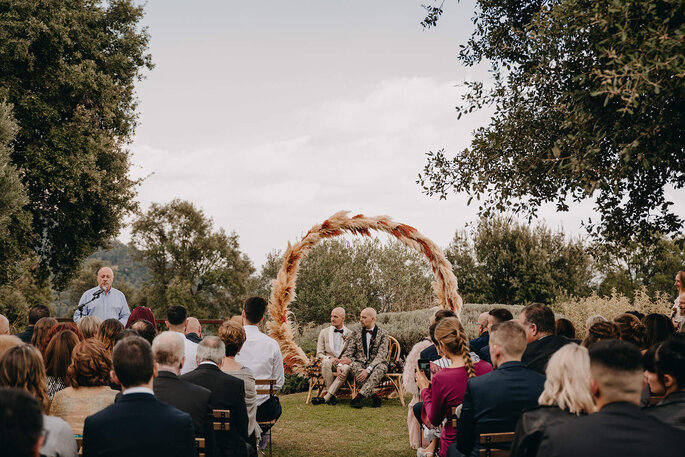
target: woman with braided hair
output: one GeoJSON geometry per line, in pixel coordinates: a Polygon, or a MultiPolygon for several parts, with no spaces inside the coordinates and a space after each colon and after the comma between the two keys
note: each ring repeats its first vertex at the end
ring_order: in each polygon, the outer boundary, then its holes
{"type": "MultiPolygon", "coordinates": [[[[431,424],[437,426],[447,419],[441,433],[439,455],[445,456],[447,449],[456,439],[456,428],[453,424],[452,408],[461,405],[466,389],[468,379],[492,371],[492,366],[484,361],[474,362],[463,327],[458,318],[445,318],[439,322],[435,329],[435,338],[438,343],[438,351],[451,361],[451,365],[439,371],[432,377],[432,381],[428,380],[422,371],[417,370],[417,384],[420,390],[426,415],[431,424]]],[[[418,455],[426,455],[430,457],[435,454],[431,451],[419,449],[418,455]]]]}

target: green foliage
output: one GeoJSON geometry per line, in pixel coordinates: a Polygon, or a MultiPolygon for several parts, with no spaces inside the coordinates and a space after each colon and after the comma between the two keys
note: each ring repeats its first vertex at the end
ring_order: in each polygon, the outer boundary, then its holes
{"type": "Polygon", "coordinates": [[[601,280],[597,289],[600,296],[610,296],[613,290],[632,299],[638,289],[644,287],[650,297],[656,298],[657,294],[667,292],[675,298],[676,290],[674,286],[674,278],[677,272],[685,267],[685,250],[682,244],[669,238],[663,237],[652,244],[643,245],[633,242],[623,247],[613,246],[609,247],[601,245],[596,247],[595,254],[597,258],[598,270],[601,274],[601,280]]]}
{"type": "Polygon", "coordinates": [[[11,283],[0,285],[0,313],[7,317],[15,331],[20,329],[26,325],[29,307],[40,304],[50,307],[53,296],[52,290],[49,283],[44,282],[39,279],[37,274],[38,262],[35,257],[28,257],[21,262],[18,267],[18,275],[11,283]]]}
{"type": "Polygon", "coordinates": [[[101,260],[106,266],[110,266],[114,270],[117,283],[123,280],[130,284],[133,287],[140,288],[145,281],[149,280],[149,274],[144,264],[135,259],[138,254],[133,247],[127,245],[115,239],[107,248],[99,250],[87,258],[87,260],[101,260]]]}
{"type": "Polygon", "coordinates": [[[285,395],[290,394],[301,392],[307,392],[309,387],[308,378],[303,377],[295,374],[285,374],[285,378],[283,386],[280,392],[281,395],[285,395]]]}
{"type": "Polygon", "coordinates": [[[560,292],[582,296],[590,293],[590,281],[592,277],[591,258],[580,240],[567,239],[563,232],[553,232],[542,224],[532,227],[519,223],[510,217],[482,218],[471,232],[458,231],[453,242],[446,251],[446,256],[451,263],[460,285],[460,291],[468,302],[520,304],[535,302],[552,303],[560,292]]]}
{"type": "Polygon", "coordinates": [[[144,262],[151,277],[143,287],[139,304],[147,306],[164,316],[167,307],[173,304],[185,305],[190,315],[200,318],[216,318],[239,312],[246,294],[247,280],[254,270],[248,257],[240,252],[237,233],[227,235],[223,229],[214,232],[212,220],[208,218],[189,201],[174,200],[166,205],[153,203],[148,211],[133,222],[131,246],[139,251],[133,257],[144,262]]]}
{"type": "Polygon", "coordinates": [[[134,200],[136,182],[129,177],[130,155],[126,147],[133,134],[136,123],[134,83],[141,78],[143,68],[152,69],[151,58],[147,51],[149,35],[138,27],[144,11],[131,0],[91,1],[51,0],[37,2],[32,0],[0,0],[0,94],[13,104],[19,127],[13,146],[12,159],[21,170],[29,201],[28,208],[32,215],[32,231],[37,235],[33,245],[41,261],[40,275],[45,279],[51,272],[57,285],[64,286],[71,274],[78,269],[83,259],[118,233],[125,215],[136,207],[134,200]]]}
{"type": "MultiPolygon", "coordinates": [[[[298,275],[296,298],[290,307],[299,322],[323,323],[329,320],[331,310],[338,306],[344,307],[349,318],[356,318],[363,308],[372,307],[381,312],[405,310],[430,307],[434,302],[431,286],[432,275],[427,261],[418,253],[395,241],[384,244],[377,239],[351,240],[336,239],[325,241],[317,245],[301,263],[298,275]]],[[[279,252],[271,252],[262,268],[256,290],[267,296],[270,292],[270,280],[275,278],[283,260],[279,252]]]]}
{"type": "Polygon", "coordinates": [[[675,234],[682,226],[682,218],[674,213],[664,191],[666,185],[681,189],[685,184],[684,146],[685,92],[685,1],[611,0],[478,0],[474,18],[475,30],[458,57],[468,67],[489,61],[493,78],[491,86],[479,81],[466,83],[469,89],[458,109],[459,116],[487,106],[495,109],[489,125],[477,129],[470,147],[450,159],[443,150],[429,153],[426,167],[419,179],[427,193],[445,198],[450,191],[465,192],[479,200],[479,213],[486,216],[508,210],[533,216],[542,204],[554,203],[559,211],[567,211],[569,202],[593,198],[601,220],[585,221],[589,232],[601,239],[625,244],[630,240],[650,243],[660,234],[675,234]]]}

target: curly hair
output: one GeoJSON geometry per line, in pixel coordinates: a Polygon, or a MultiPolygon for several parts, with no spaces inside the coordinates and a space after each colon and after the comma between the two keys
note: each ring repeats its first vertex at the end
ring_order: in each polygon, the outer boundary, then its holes
{"type": "Polygon", "coordinates": [[[436,341],[443,344],[446,351],[453,355],[461,355],[465,366],[468,373],[468,377],[471,378],[476,376],[473,360],[471,359],[468,341],[462,325],[458,318],[454,317],[448,317],[441,320],[436,327],[434,334],[436,341]]]}
{"type": "Polygon", "coordinates": [[[223,322],[218,331],[218,335],[225,345],[225,355],[228,357],[234,357],[240,350],[246,339],[246,334],[244,329],[241,325],[230,319],[228,319],[223,322]]]}
{"type": "Polygon", "coordinates": [[[33,334],[31,340],[31,344],[35,347],[39,349],[42,347],[42,343],[48,333],[54,326],[58,324],[57,318],[49,317],[44,317],[38,320],[38,321],[34,326],[33,334]]]}
{"type": "Polygon", "coordinates": [[[41,405],[43,412],[47,412],[50,400],[47,391],[47,378],[41,354],[36,348],[28,344],[23,344],[12,348],[7,351],[0,360],[0,385],[8,387],[14,387],[21,388],[35,397],[41,405]]]}
{"type": "Polygon", "coordinates": [[[624,313],[614,318],[614,321],[618,327],[621,340],[629,342],[635,345],[641,349],[643,349],[647,331],[645,326],[635,315],[628,313],[624,313]]]}
{"type": "Polygon", "coordinates": [[[116,340],[116,336],[124,330],[124,326],[119,320],[115,319],[107,319],[103,321],[98,330],[97,337],[105,346],[108,352],[111,354],[116,340]]]}
{"type": "Polygon", "coordinates": [[[586,338],[582,341],[582,346],[588,348],[592,345],[600,341],[608,339],[619,339],[620,335],[617,325],[613,322],[609,321],[599,322],[592,325],[588,330],[586,338]]]}
{"type": "Polygon", "coordinates": [[[72,354],[72,360],[67,370],[67,384],[73,388],[92,386],[100,386],[107,385],[110,381],[110,370],[112,370],[112,362],[109,353],[103,343],[96,339],[88,339],[77,344],[74,348],[72,354]]]}

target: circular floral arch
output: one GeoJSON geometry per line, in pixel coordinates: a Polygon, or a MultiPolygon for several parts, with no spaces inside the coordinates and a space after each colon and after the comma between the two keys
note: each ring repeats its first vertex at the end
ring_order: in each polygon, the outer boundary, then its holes
{"type": "Polygon", "coordinates": [[[283,263],[276,279],[272,281],[272,290],[268,307],[271,318],[267,325],[270,335],[280,344],[286,372],[292,373],[305,374],[307,366],[310,362],[304,351],[295,343],[291,322],[288,318],[288,307],[295,297],[296,283],[299,263],[320,241],[347,233],[371,237],[371,231],[385,232],[395,237],[407,246],[425,255],[431,265],[434,277],[432,284],[437,300],[442,308],[449,309],[460,315],[463,303],[458,291],[457,280],[453,273],[451,264],[447,260],[439,247],[411,226],[395,222],[386,216],[367,217],[360,214],[349,218],[346,210],[333,215],[322,223],[311,228],[307,234],[295,245],[288,244],[283,263]]]}

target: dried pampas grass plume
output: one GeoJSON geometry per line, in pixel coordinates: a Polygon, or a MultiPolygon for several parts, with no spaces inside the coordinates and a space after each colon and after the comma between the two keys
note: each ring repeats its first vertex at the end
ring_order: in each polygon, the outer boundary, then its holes
{"type": "Polygon", "coordinates": [[[284,262],[275,280],[271,281],[273,285],[268,308],[271,318],[267,325],[270,335],[279,343],[283,357],[285,368],[288,373],[306,374],[307,366],[310,362],[303,350],[295,343],[289,315],[288,307],[295,297],[295,290],[299,263],[320,241],[347,233],[371,237],[371,231],[380,231],[394,236],[407,246],[425,255],[431,265],[434,276],[432,286],[441,308],[450,309],[460,316],[463,302],[458,292],[457,280],[453,273],[451,265],[440,248],[413,227],[392,221],[388,216],[367,217],[360,214],[350,218],[347,211],[342,211],[335,214],[319,225],[312,227],[302,240],[293,246],[289,242],[284,258],[284,262]]]}

